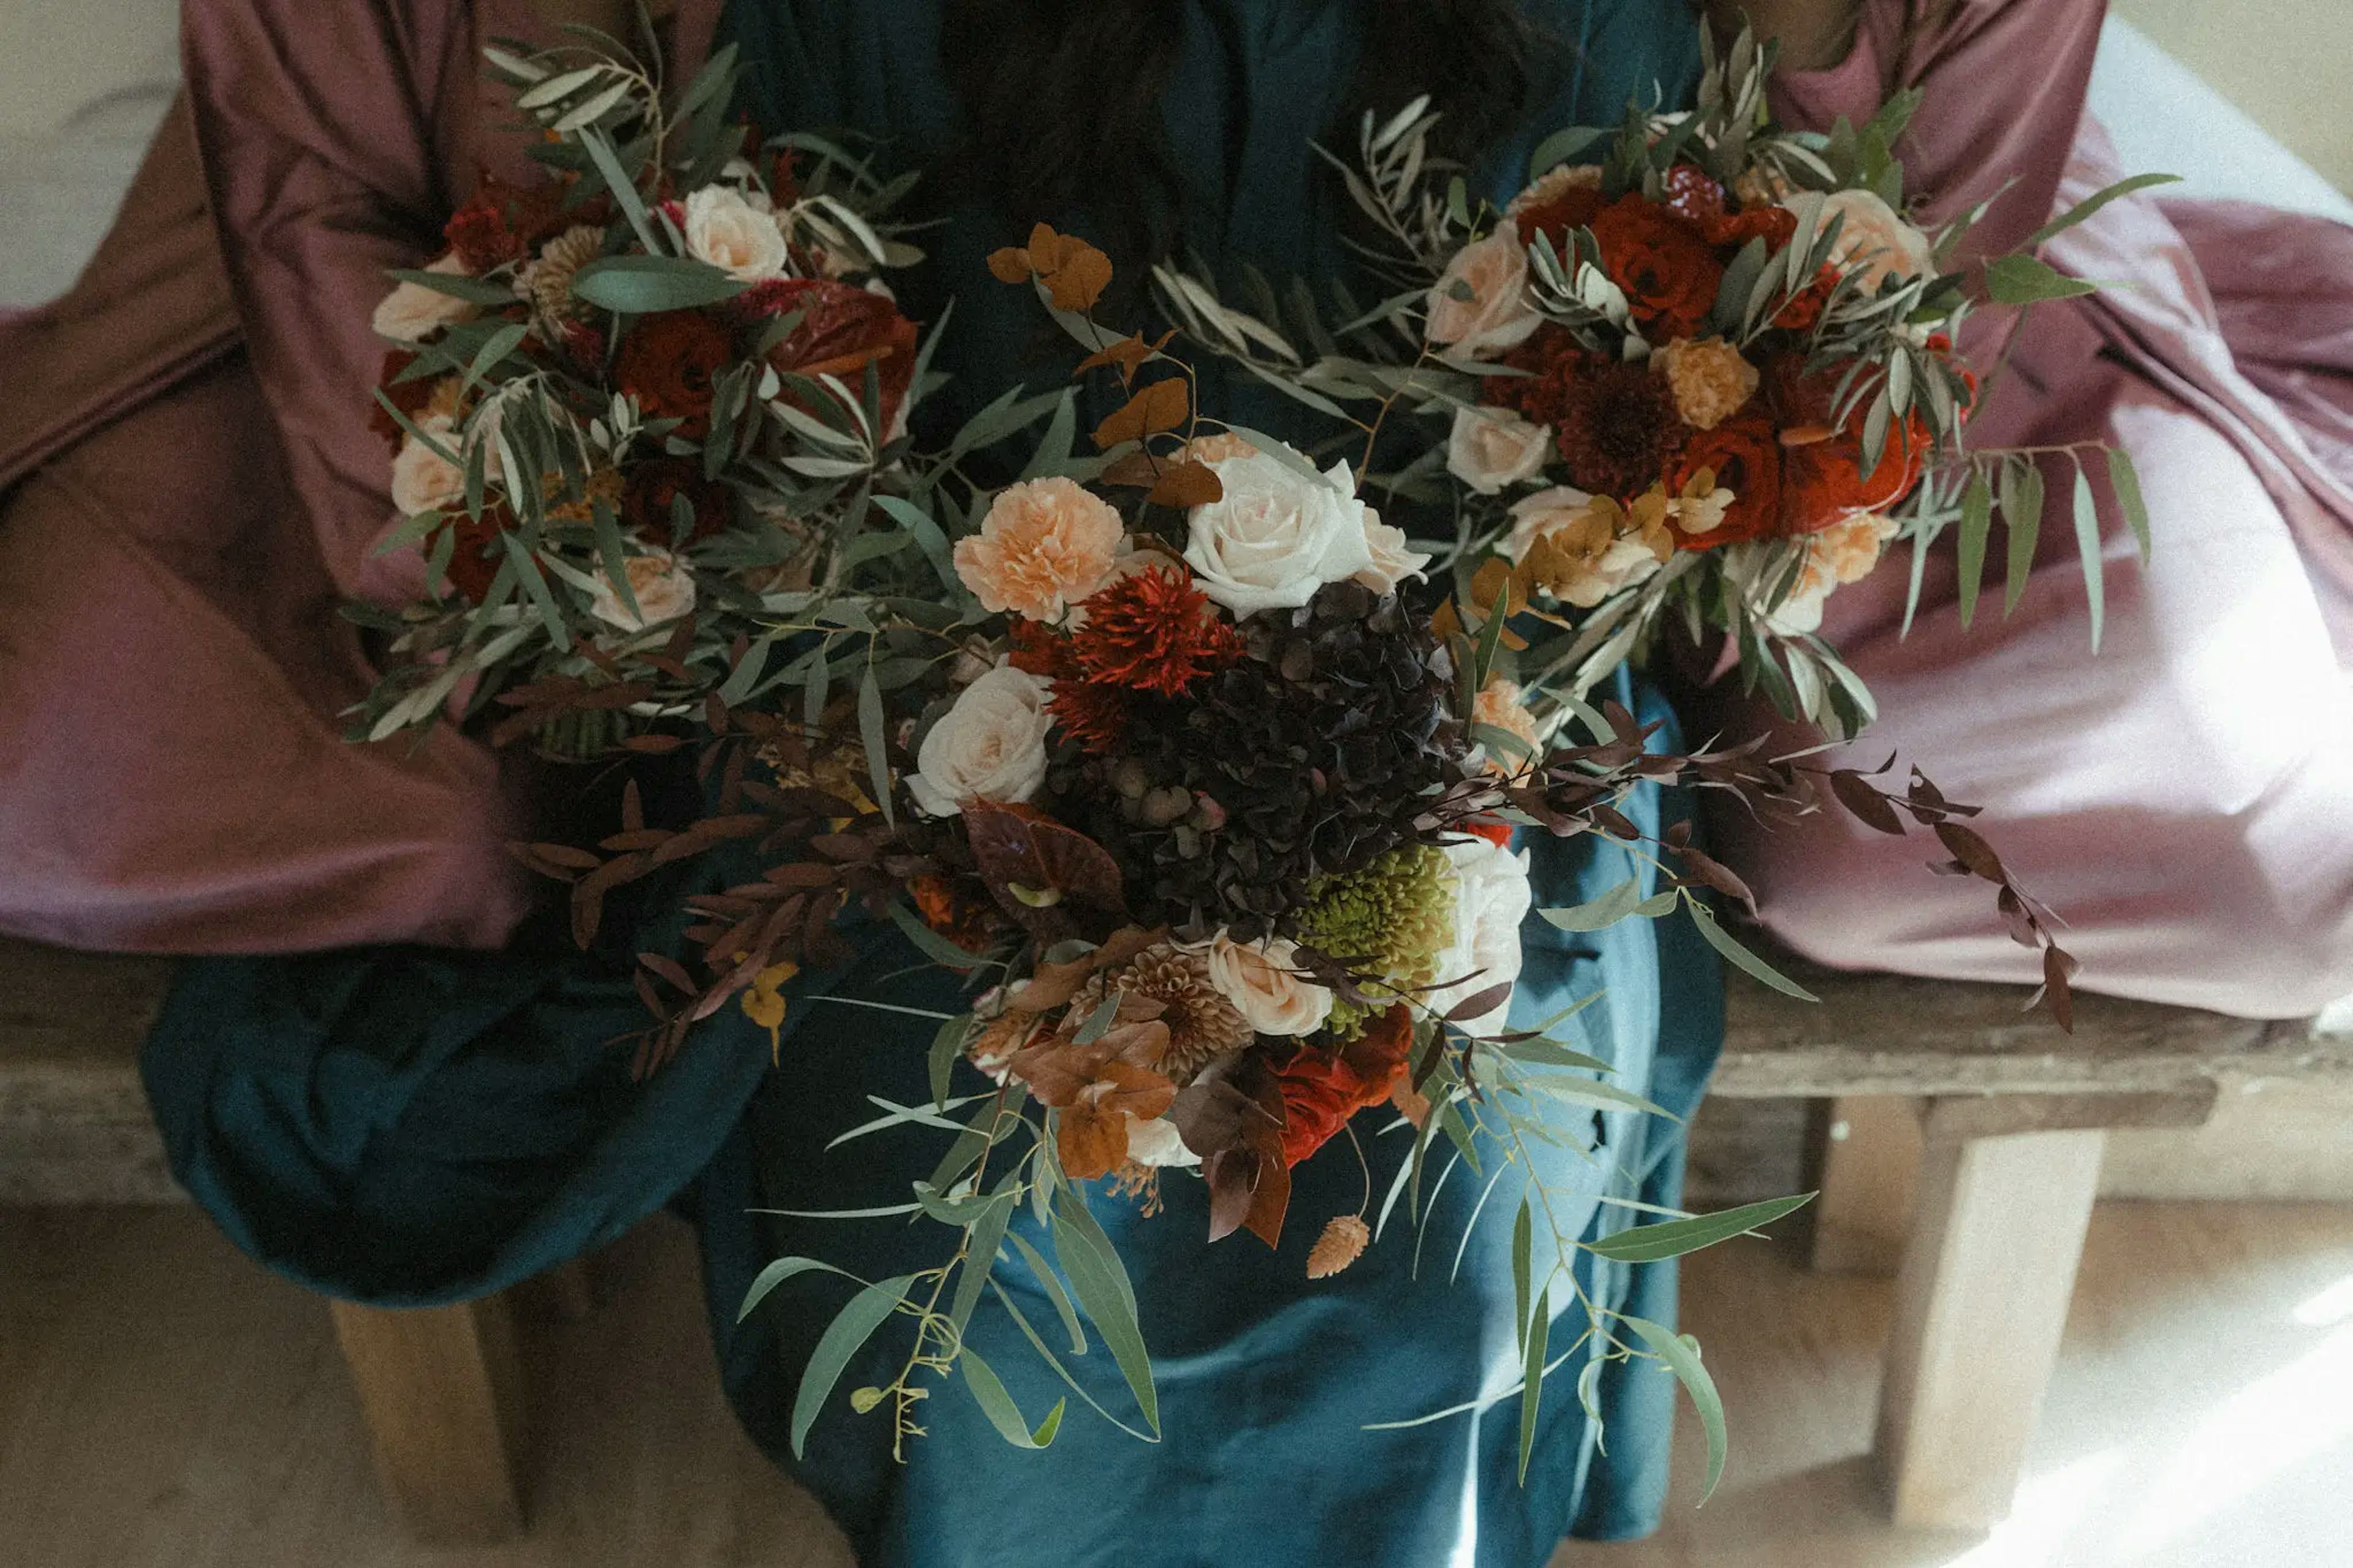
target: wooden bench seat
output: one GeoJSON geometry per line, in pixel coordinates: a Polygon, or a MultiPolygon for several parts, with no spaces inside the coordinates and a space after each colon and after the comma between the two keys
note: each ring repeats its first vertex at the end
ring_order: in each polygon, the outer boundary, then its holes
{"type": "MultiPolygon", "coordinates": [[[[2250,1071],[2274,1078],[2353,1070],[2353,1037],[2088,995],[2079,996],[2074,1035],[2021,1009],[2022,990],[1879,975],[1842,975],[1777,959],[1821,1001],[1806,1004],[1732,973],[1726,1046],[1712,1092],[1731,1098],[1817,1098],[1815,1256],[1820,1266],[1898,1272],[1898,1299],[1876,1444],[1897,1521],[1905,1524],[1983,1526],[2005,1515],[2063,1329],[2107,1128],[2198,1125],[2212,1107],[2217,1075],[2250,1071]]],[[[169,980],[169,961],[84,955],[0,941],[0,1205],[178,1202],[136,1073],[136,1055],[169,980]]],[[[512,1319],[503,1298],[432,1311],[388,1311],[333,1303],[336,1330],[358,1387],[388,1494],[418,1534],[439,1540],[489,1539],[520,1527],[520,1417],[512,1319]]]]}

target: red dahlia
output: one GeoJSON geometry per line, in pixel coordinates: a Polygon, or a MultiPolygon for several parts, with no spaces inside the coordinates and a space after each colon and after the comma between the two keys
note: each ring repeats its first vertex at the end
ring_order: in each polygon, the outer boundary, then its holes
{"type": "Polygon", "coordinates": [[[1182,566],[1154,566],[1119,579],[1085,601],[1085,625],[1071,636],[1071,649],[1089,680],[1171,697],[1179,695],[1196,679],[1240,658],[1243,647],[1234,626],[1224,621],[1182,566]]]}
{"type": "Polygon", "coordinates": [[[1629,501],[1660,482],[1691,432],[1681,419],[1669,382],[1642,364],[1592,361],[1559,380],[1543,415],[1529,413],[1554,425],[1556,445],[1575,485],[1590,492],[1629,501]]]}
{"type": "Polygon", "coordinates": [[[700,440],[708,434],[714,380],[734,357],[732,335],[723,324],[705,312],[692,310],[676,310],[645,315],[637,321],[624,339],[613,371],[618,387],[635,396],[649,416],[681,419],[679,434],[689,440],[700,440]]]}

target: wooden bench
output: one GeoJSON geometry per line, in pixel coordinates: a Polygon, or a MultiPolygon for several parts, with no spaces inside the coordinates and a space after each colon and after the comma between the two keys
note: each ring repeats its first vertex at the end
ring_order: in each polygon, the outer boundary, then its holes
{"type": "MultiPolygon", "coordinates": [[[[2213,1107],[2217,1074],[2242,1071],[2278,1077],[2353,1069],[2353,1037],[2083,995],[2073,1037],[2021,1006],[2013,988],[1831,973],[1791,962],[1785,967],[1822,999],[1804,1004],[1732,973],[1727,1047],[1712,1091],[1725,1097],[1818,1100],[1815,1258],[1820,1267],[1899,1274],[1876,1446],[1900,1524],[1981,1527],[2006,1515],[2063,1324],[2107,1128],[2198,1125],[2213,1107]]],[[[135,1058],[171,973],[168,961],[79,955],[0,942],[0,1205],[184,1201],[169,1177],[136,1074],[135,1058]]],[[[397,1311],[331,1304],[389,1498],[417,1534],[441,1541],[491,1539],[520,1528],[522,1418],[512,1310],[504,1297],[436,1310],[397,1311]]]]}
{"type": "Polygon", "coordinates": [[[1844,973],[1776,958],[1779,967],[1822,999],[1817,1006],[1731,973],[1726,1047],[1711,1092],[1734,1099],[1813,1099],[1814,1265],[1833,1271],[1895,1274],[1898,1282],[1873,1448],[1895,1521],[1903,1526],[1981,1528],[2006,1517],[2060,1342],[2109,1129],[2200,1126],[2211,1112],[2222,1074],[2289,1079],[2353,1070],[2353,1035],[2321,1035],[2304,1023],[2264,1022],[2078,994],[2072,1037],[2041,1015],[2021,1012],[2025,989],[1844,973]]]}
{"type": "MultiPolygon", "coordinates": [[[[0,1206],[183,1203],[187,1197],[172,1180],[137,1071],[138,1050],[161,1005],[173,966],[170,960],[76,953],[0,939],[0,1206]]],[[[512,1301],[502,1295],[441,1309],[395,1311],[330,1301],[334,1329],[357,1391],[387,1500],[417,1538],[438,1543],[484,1542],[512,1535],[522,1524],[523,1399],[512,1301]]],[[[541,1295],[577,1295],[578,1279],[554,1281],[541,1295]]]]}

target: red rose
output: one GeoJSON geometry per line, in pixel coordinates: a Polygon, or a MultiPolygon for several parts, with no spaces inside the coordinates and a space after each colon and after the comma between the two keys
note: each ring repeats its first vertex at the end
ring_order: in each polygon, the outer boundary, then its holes
{"type": "Polygon", "coordinates": [[[479,521],[459,512],[447,525],[455,531],[456,544],[447,568],[448,580],[467,600],[479,605],[484,601],[506,552],[500,536],[512,519],[503,501],[488,502],[479,521]]]}
{"type": "Polygon", "coordinates": [[[1588,225],[1599,247],[1604,272],[1627,294],[1634,317],[1655,342],[1694,336],[1713,308],[1725,269],[1696,226],[1672,210],[1631,193],[1603,208],[1588,225]]]}
{"type": "Polygon", "coordinates": [[[715,380],[733,358],[733,336],[722,322],[699,310],[675,310],[639,317],[623,341],[614,371],[617,385],[636,397],[649,416],[681,419],[677,434],[692,441],[707,436],[715,380]]]}
{"type": "Polygon", "coordinates": [[[691,542],[708,538],[724,530],[733,514],[733,495],[725,484],[706,478],[700,461],[675,458],[659,458],[633,464],[627,477],[622,510],[627,525],[641,538],[668,544],[674,538],[673,504],[676,498],[685,497],[694,520],[686,539],[691,542]]]}
{"type": "Polygon", "coordinates": [[[1693,433],[1669,477],[1670,489],[1679,491],[1703,468],[1713,469],[1717,486],[1732,490],[1736,498],[1717,527],[1704,533],[1680,537],[1681,549],[1701,550],[1767,537],[1776,531],[1781,510],[1783,454],[1773,421],[1752,407],[1709,430],[1693,433]]]}
{"type": "Polygon", "coordinates": [[[1841,280],[1839,268],[1826,263],[1819,269],[1813,281],[1788,300],[1774,317],[1773,323],[1777,327],[1800,332],[1810,331],[1820,321],[1841,280]]]}
{"type": "Polygon", "coordinates": [[[1385,1101],[1406,1072],[1413,1037],[1410,1009],[1400,1003],[1369,1022],[1363,1036],[1329,1055],[1314,1047],[1303,1047],[1288,1064],[1274,1071],[1285,1117],[1282,1141],[1285,1166],[1296,1166],[1335,1135],[1356,1111],[1385,1101]]]}
{"type": "Polygon", "coordinates": [[[734,306],[751,318],[764,320],[798,313],[797,324],[770,351],[767,361],[781,373],[839,377],[856,395],[861,389],[867,366],[874,365],[880,380],[882,434],[893,430],[913,379],[918,340],[917,330],[889,300],[849,284],[823,279],[785,279],[760,283],[738,298],[734,306]]]}
{"type": "Polygon", "coordinates": [[[1782,432],[1783,454],[1779,531],[1785,534],[1813,533],[1859,511],[1881,510],[1901,500],[1916,482],[1926,454],[1926,425],[1915,411],[1903,426],[1891,423],[1879,459],[1868,479],[1862,475],[1861,427],[1867,412],[1868,400],[1852,411],[1842,427],[1831,426],[1833,402],[1844,367],[1834,364],[1807,374],[1802,355],[1787,353],[1776,356],[1766,367],[1764,393],[1782,432]]]}

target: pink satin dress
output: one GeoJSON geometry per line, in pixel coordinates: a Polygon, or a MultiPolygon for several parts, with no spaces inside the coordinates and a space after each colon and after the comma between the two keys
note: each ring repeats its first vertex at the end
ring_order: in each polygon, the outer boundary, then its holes
{"type": "MultiPolygon", "coordinates": [[[[1970,436],[1982,447],[2112,442],[2136,458],[2151,516],[2153,556],[2145,569],[2094,460],[2104,524],[2105,635],[2095,658],[2069,500],[2073,465],[2045,461],[2049,509],[2030,586],[2007,621],[1995,594],[1967,631],[1959,624],[1949,543],[1932,557],[1915,624],[1902,635],[1906,568],[1900,559],[1831,599],[1823,631],[1874,690],[1883,717],[1851,754],[1873,766],[1892,752],[1928,771],[1948,795],[1984,806],[1980,824],[2026,884],[2063,916],[2084,988],[2260,1017],[2305,1017],[2353,991],[2353,227],[2239,204],[2138,198],[2117,203],[2047,248],[2054,266],[2116,285],[2094,299],[2037,306],[1970,436]]],[[[1938,22],[1915,0],[1869,0],[1852,55],[1837,68],[1781,81],[1776,105],[1785,120],[1825,127],[1841,113],[1861,121],[1892,89],[1916,85],[1926,97],[1900,155],[1933,220],[1993,197],[1982,246],[2005,250],[2065,206],[2124,174],[2084,104],[2105,5],[2099,0],[1961,0],[1938,22]]],[[[1791,949],[1830,965],[1989,981],[2034,981],[2036,955],[2006,939],[1981,883],[1926,874],[1934,846],[1875,835],[1832,813],[1764,833],[1727,814],[1717,824],[1728,857],[1757,888],[1770,930],[1791,949]]],[[[2010,321],[1983,318],[1971,352],[1989,364],[2010,321]]]]}

